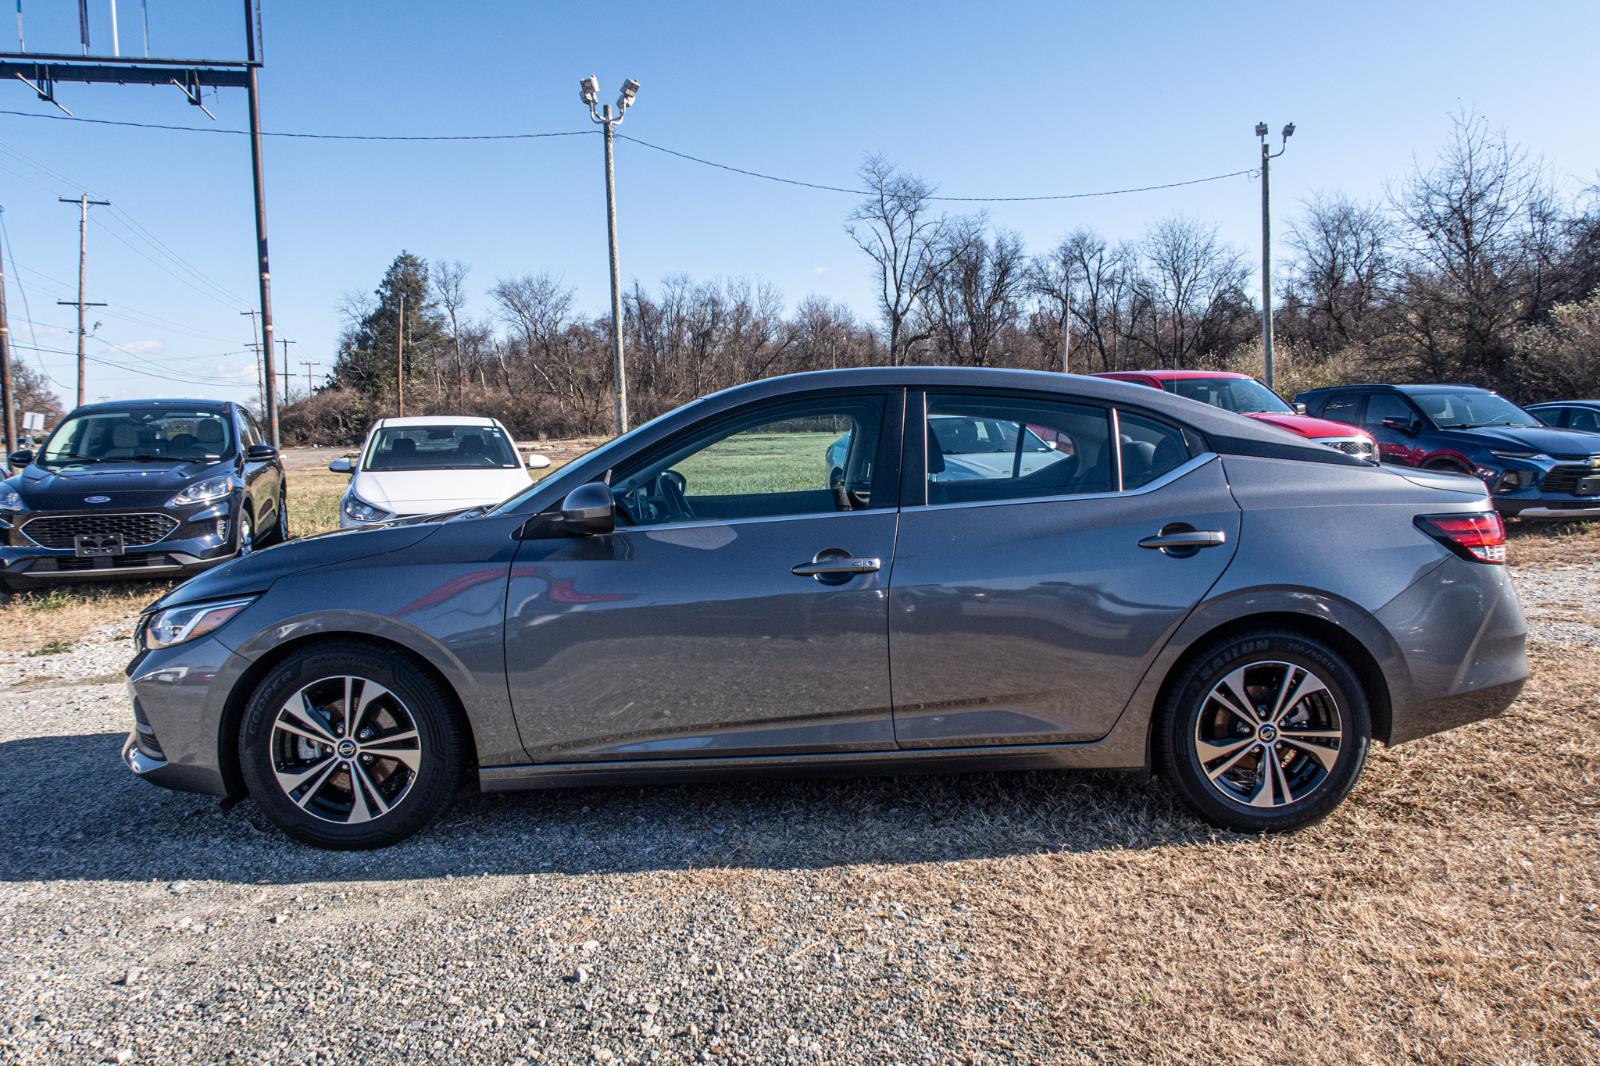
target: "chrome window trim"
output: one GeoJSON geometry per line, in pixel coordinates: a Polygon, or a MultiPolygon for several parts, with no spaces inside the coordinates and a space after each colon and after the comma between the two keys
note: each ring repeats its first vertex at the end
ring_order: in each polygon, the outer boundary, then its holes
{"type": "Polygon", "coordinates": [[[1146,494],[1157,490],[1219,458],[1216,452],[1204,452],[1140,487],[1129,490],[1082,494],[1011,498],[998,500],[968,501],[936,504],[909,505],[919,510],[934,510],[1056,503],[1084,500],[1098,500],[1124,498],[1146,494]]]}
{"type": "Polygon", "coordinates": [[[45,551],[74,551],[74,548],[50,548],[40,543],[27,532],[27,527],[35,521],[69,519],[83,517],[142,517],[149,516],[166,518],[175,524],[156,540],[130,545],[125,547],[143,548],[158,544],[169,537],[185,524],[186,519],[181,519],[164,512],[142,512],[86,511],[80,512],[41,514],[32,516],[15,528],[35,546],[45,551]]]}
{"type": "Polygon", "coordinates": [[[849,517],[874,514],[895,514],[901,509],[896,506],[845,511],[807,513],[728,519],[710,519],[639,525],[619,525],[612,531],[616,534],[629,533],[650,533],[659,531],[756,524],[789,521],[849,517]]]}

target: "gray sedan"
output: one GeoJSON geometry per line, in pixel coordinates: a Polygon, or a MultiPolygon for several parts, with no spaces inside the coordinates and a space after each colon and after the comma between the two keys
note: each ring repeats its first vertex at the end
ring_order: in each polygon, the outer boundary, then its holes
{"type": "Polygon", "coordinates": [[[135,723],[122,755],[129,769],[159,785],[233,798],[249,795],[291,837],[330,848],[372,847],[406,837],[435,817],[467,777],[486,790],[700,779],[725,774],[1065,768],[1159,769],[1204,819],[1242,832],[1296,828],[1327,815],[1354,787],[1372,740],[1395,744],[1502,712],[1526,680],[1525,627],[1503,564],[1505,531],[1476,481],[1372,466],[1263,424],[1156,390],[1108,380],[1012,371],[906,368],[838,371],[761,381],[692,402],[602,447],[500,506],[303,539],[221,566],[173,590],[144,613],[128,674],[135,723]],[[936,426],[945,418],[998,426],[1019,454],[952,479],[936,426]],[[1049,441],[1051,463],[1025,461],[1034,439],[1049,441]]]}

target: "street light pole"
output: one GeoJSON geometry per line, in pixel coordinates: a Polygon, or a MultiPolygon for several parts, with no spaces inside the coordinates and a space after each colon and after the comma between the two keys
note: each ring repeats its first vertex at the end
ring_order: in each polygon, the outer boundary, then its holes
{"type": "Polygon", "coordinates": [[[626,80],[617,101],[615,115],[610,104],[598,110],[596,106],[600,89],[597,77],[592,75],[580,82],[580,100],[588,106],[591,120],[603,128],[605,182],[608,231],[612,322],[611,327],[615,385],[615,425],[618,436],[628,431],[629,424],[626,385],[626,374],[622,332],[622,302],[619,259],[614,167],[614,127],[622,122],[626,111],[633,103],[640,85],[633,79],[626,80]]]}
{"type": "Polygon", "coordinates": [[[1261,161],[1262,225],[1262,305],[1264,373],[1265,383],[1269,389],[1274,388],[1273,327],[1271,263],[1270,188],[1269,183],[1270,161],[1285,153],[1287,140],[1296,129],[1292,122],[1283,127],[1280,148],[1276,153],[1271,152],[1267,139],[1268,128],[1265,122],[1258,122],[1255,131],[1260,141],[1261,161]]]}

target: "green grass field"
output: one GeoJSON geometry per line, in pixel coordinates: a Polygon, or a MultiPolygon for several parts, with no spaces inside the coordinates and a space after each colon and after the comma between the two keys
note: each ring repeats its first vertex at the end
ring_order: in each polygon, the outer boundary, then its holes
{"type": "Polygon", "coordinates": [[[687,479],[686,494],[691,497],[772,492],[779,493],[825,489],[829,486],[826,450],[841,435],[842,431],[741,433],[702,450],[673,466],[687,479]]]}

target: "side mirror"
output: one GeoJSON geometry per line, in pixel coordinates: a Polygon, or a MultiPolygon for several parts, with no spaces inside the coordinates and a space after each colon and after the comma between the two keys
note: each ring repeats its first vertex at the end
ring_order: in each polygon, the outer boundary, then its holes
{"type": "Polygon", "coordinates": [[[334,458],[329,462],[328,469],[332,472],[337,473],[348,474],[352,472],[353,468],[352,461],[346,457],[334,458]]]}
{"type": "Polygon", "coordinates": [[[32,463],[34,456],[34,451],[23,449],[10,453],[8,460],[11,465],[17,467],[25,467],[32,463]]]}
{"type": "Polygon", "coordinates": [[[274,460],[278,457],[278,449],[266,444],[252,444],[247,448],[246,457],[247,461],[254,462],[262,462],[274,460]]]}
{"type": "Polygon", "coordinates": [[[1413,419],[1397,416],[1382,419],[1382,426],[1413,436],[1419,429],[1413,419]]]}
{"type": "Polygon", "coordinates": [[[567,532],[572,535],[582,536],[608,534],[615,529],[616,505],[614,497],[609,486],[602,482],[592,482],[574,488],[562,501],[561,516],[567,532]]]}
{"type": "Polygon", "coordinates": [[[546,455],[535,453],[530,453],[522,457],[524,466],[528,469],[541,469],[551,467],[551,461],[546,455]]]}
{"type": "Polygon", "coordinates": [[[1295,402],[1293,405],[1294,412],[1299,415],[1307,415],[1307,408],[1305,404],[1301,402],[1295,402]]]}

